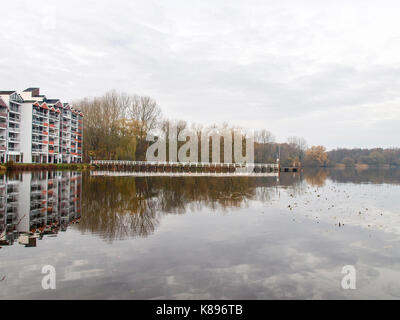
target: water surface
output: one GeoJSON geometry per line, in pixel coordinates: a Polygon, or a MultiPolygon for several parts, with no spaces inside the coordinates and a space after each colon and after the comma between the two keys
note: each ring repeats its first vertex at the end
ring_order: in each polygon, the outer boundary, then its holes
{"type": "Polygon", "coordinates": [[[0,252],[0,298],[47,299],[290,299],[371,299],[400,298],[400,170],[376,170],[328,170],[306,171],[300,174],[283,173],[278,177],[126,177],[94,176],[89,173],[65,172],[26,173],[3,176],[0,189],[4,220],[0,222],[3,244],[0,252]],[[357,272],[357,290],[345,290],[341,288],[342,268],[346,265],[353,265],[357,272]],[[56,268],[57,290],[43,290],[41,269],[45,265],[52,265],[56,268]]]}

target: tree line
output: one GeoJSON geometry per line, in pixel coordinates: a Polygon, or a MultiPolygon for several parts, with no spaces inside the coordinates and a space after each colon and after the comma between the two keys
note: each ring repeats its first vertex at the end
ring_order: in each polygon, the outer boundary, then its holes
{"type": "MultiPolygon", "coordinates": [[[[178,132],[185,129],[192,129],[200,135],[203,129],[217,129],[221,131],[230,131],[241,128],[230,126],[226,123],[220,126],[214,125],[206,127],[197,123],[188,124],[186,120],[164,118],[161,109],[155,100],[147,96],[131,95],[110,91],[102,96],[91,98],[86,98],[73,102],[84,114],[84,127],[83,154],[85,163],[91,159],[136,160],[145,160],[149,142],[145,140],[147,135],[151,130],[156,130],[167,135],[172,125],[176,127],[178,132]]],[[[274,163],[279,157],[283,165],[297,165],[306,157],[307,144],[304,139],[296,137],[290,137],[286,143],[277,143],[273,134],[266,130],[255,131],[255,162],[274,163]]],[[[221,138],[220,153],[223,162],[224,142],[221,138]]],[[[186,142],[178,142],[179,147],[186,142]]]]}
{"type": "MultiPolygon", "coordinates": [[[[160,133],[167,135],[172,125],[176,127],[178,132],[185,129],[192,129],[200,135],[203,129],[217,129],[224,132],[243,128],[233,127],[226,123],[220,126],[212,125],[207,127],[196,123],[189,124],[186,120],[164,118],[160,107],[155,100],[148,96],[131,95],[113,90],[99,97],[85,98],[74,102],[77,108],[84,113],[84,128],[83,151],[84,161],[87,162],[92,159],[129,160],[146,160],[146,153],[149,143],[146,139],[149,132],[156,130],[160,133]]],[[[374,149],[370,150],[362,149],[339,149],[327,152],[324,146],[314,146],[308,147],[306,139],[299,137],[289,137],[285,143],[277,143],[274,136],[269,130],[255,130],[254,161],[258,163],[275,163],[279,159],[282,166],[311,166],[315,167],[335,165],[341,163],[350,166],[359,163],[382,165],[380,164],[400,165],[400,149],[374,149]]],[[[220,151],[223,162],[224,139],[221,139],[220,151]]],[[[180,141],[178,147],[185,143],[180,141]]]]}
{"type": "Polygon", "coordinates": [[[339,164],[343,164],[347,167],[353,167],[358,164],[363,164],[371,166],[383,166],[385,165],[393,167],[400,167],[400,148],[386,148],[360,149],[362,148],[347,149],[341,148],[343,149],[336,149],[328,152],[328,164],[332,166],[339,164]]]}

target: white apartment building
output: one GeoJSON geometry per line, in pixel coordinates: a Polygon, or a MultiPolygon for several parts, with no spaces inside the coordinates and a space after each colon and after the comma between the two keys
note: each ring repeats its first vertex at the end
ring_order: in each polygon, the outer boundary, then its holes
{"type": "Polygon", "coordinates": [[[63,103],[58,99],[49,99],[44,95],[40,95],[40,88],[28,88],[19,94],[15,91],[0,91],[0,161],[4,163],[10,161],[26,163],[75,163],[82,162],[83,118],[83,114],[79,111],[74,109],[67,103],[63,103]]]}

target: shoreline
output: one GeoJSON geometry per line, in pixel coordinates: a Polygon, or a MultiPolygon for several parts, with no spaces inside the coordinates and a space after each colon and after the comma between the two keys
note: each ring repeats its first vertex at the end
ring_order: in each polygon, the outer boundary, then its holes
{"type": "MultiPolygon", "coordinates": [[[[65,163],[61,164],[37,163],[8,163],[0,165],[0,172],[19,171],[31,171],[46,170],[50,171],[69,170],[75,170],[79,171],[86,170],[94,170],[98,168],[90,163],[77,163],[69,164],[65,163]]],[[[325,166],[302,166],[301,169],[331,169],[344,170],[353,169],[357,170],[378,169],[395,169],[400,167],[396,166],[384,165],[380,166],[363,164],[356,164],[353,166],[346,166],[343,164],[335,164],[337,165],[325,166]]]]}
{"type": "Polygon", "coordinates": [[[64,163],[64,164],[34,163],[14,163],[10,164],[2,164],[0,167],[0,172],[19,171],[29,171],[46,170],[50,171],[71,170],[81,171],[84,170],[91,170],[95,168],[95,167],[87,163],[76,163],[70,164],[64,163]]]}

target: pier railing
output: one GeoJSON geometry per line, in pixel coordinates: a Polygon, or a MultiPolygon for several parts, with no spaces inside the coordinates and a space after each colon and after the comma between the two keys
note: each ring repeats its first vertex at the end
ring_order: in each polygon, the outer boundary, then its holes
{"type": "Polygon", "coordinates": [[[271,163],[224,163],[202,162],[169,162],[147,161],[137,161],[115,160],[91,160],[91,165],[106,166],[178,166],[211,167],[233,167],[237,168],[262,167],[277,169],[279,168],[279,164],[271,163]]]}
{"type": "Polygon", "coordinates": [[[197,172],[214,173],[261,173],[284,172],[296,172],[300,171],[300,167],[282,167],[277,163],[224,163],[202,162],[179,162],[145,161],[112,160],[111,160],[92,160],[91,163],[96,169],[104,171],[109,170],[113,171],[138,172],[144,172],[173,173],[180,172],[193,173],[197,172]]]}

